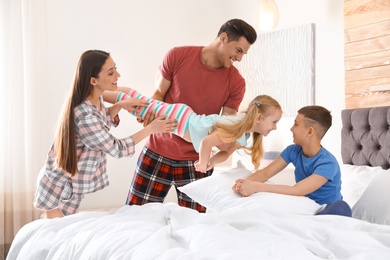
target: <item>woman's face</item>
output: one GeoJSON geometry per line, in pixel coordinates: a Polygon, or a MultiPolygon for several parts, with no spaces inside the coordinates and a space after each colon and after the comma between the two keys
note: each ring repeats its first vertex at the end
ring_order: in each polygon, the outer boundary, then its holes
{"type": "Polygon", "coordinates": [[[99,88],[102,92],[106,90],[111,91],[116,90],[117,88],[117,81],[120,76],[119,72],[117,70],[116,65],[112,58],[108,57],[101,70],[98,75],[98,78],[93,78],[95,84],[92,84],[96,87],[99,88]]]}

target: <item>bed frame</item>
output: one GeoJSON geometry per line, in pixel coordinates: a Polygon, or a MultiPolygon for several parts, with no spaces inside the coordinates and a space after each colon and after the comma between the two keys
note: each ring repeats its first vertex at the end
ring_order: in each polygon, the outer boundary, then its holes
{"type": "Polygon", "coordinates": [[[341,152],[343,163],[348,164],[357,165],[380,166],[384,169],[390,169],[390,106],[384,107],[367,108],[351,109],[346,109],[341,112],[342,123],[341,138],[341,152]]]}

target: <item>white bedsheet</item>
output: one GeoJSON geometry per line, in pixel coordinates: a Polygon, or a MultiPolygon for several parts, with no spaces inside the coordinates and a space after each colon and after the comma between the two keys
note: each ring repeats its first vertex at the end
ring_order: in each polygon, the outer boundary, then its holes
{"type": "Polygon", "coordinates": [[[153,259],[197,259],[246,259],[303,259],[390,259],[390,226],[374,224],[346,217],[329,215],[313,216],[277,213],[272,211],[247,211],[218,213],[201,213],[172,203],[162,204],[152,203],[141,206],[124,206],[114,213],[95,212],[81,213],[59,219],[40,219],[26,225],[20,230],[14,240],[7,259],[40,259],[73,259],[138,259],[142,260],[153,259]]]}

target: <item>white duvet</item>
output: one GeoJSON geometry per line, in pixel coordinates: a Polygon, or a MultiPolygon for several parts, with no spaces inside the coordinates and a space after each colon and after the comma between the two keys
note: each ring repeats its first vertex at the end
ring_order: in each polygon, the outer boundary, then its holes
{"type": "Polygon", "coordinates": [[[330,215],[312,216],[266,210],[240,210],[221,213],[202,213],[170,203],[164,204],[151,203],[143,206],[124,206],[114,213],[93,212],[77,214],[60,219],[40,219],[26,225],[20,230],[14,240],[7,259],[51,259],[138,259],[142,260],[153,259],[197,259],[246,259],[355,259],[390,259],[390,226],[373,224],[352,218],[330,215]]]}

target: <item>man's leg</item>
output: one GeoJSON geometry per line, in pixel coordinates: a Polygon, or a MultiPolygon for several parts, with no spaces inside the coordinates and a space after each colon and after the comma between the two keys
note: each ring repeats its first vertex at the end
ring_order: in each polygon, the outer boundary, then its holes
{"type": "Polygon", "coordinates": [[[145,147],[144,147],[139,157],[131,185],[126,202],[126,204],[133,205],[142,205],[149,202],[163,202],[172,184],[172,176],[170,170],[164,163],[163,157],[154,153],[145,147]]]}
{"type": "Polygon", "coordinates": [[[173,173],[174,183],[178,197],[178,205],[194,209],[202,213],[206,212],[206,208],[201,205],[177,189],[177,188],[185,185],[191,182],[212,175],[213,169],[208,171],[205,173],[195,171],[194,165],[194,161],[177,161],[176,166],[173,173]]]}

